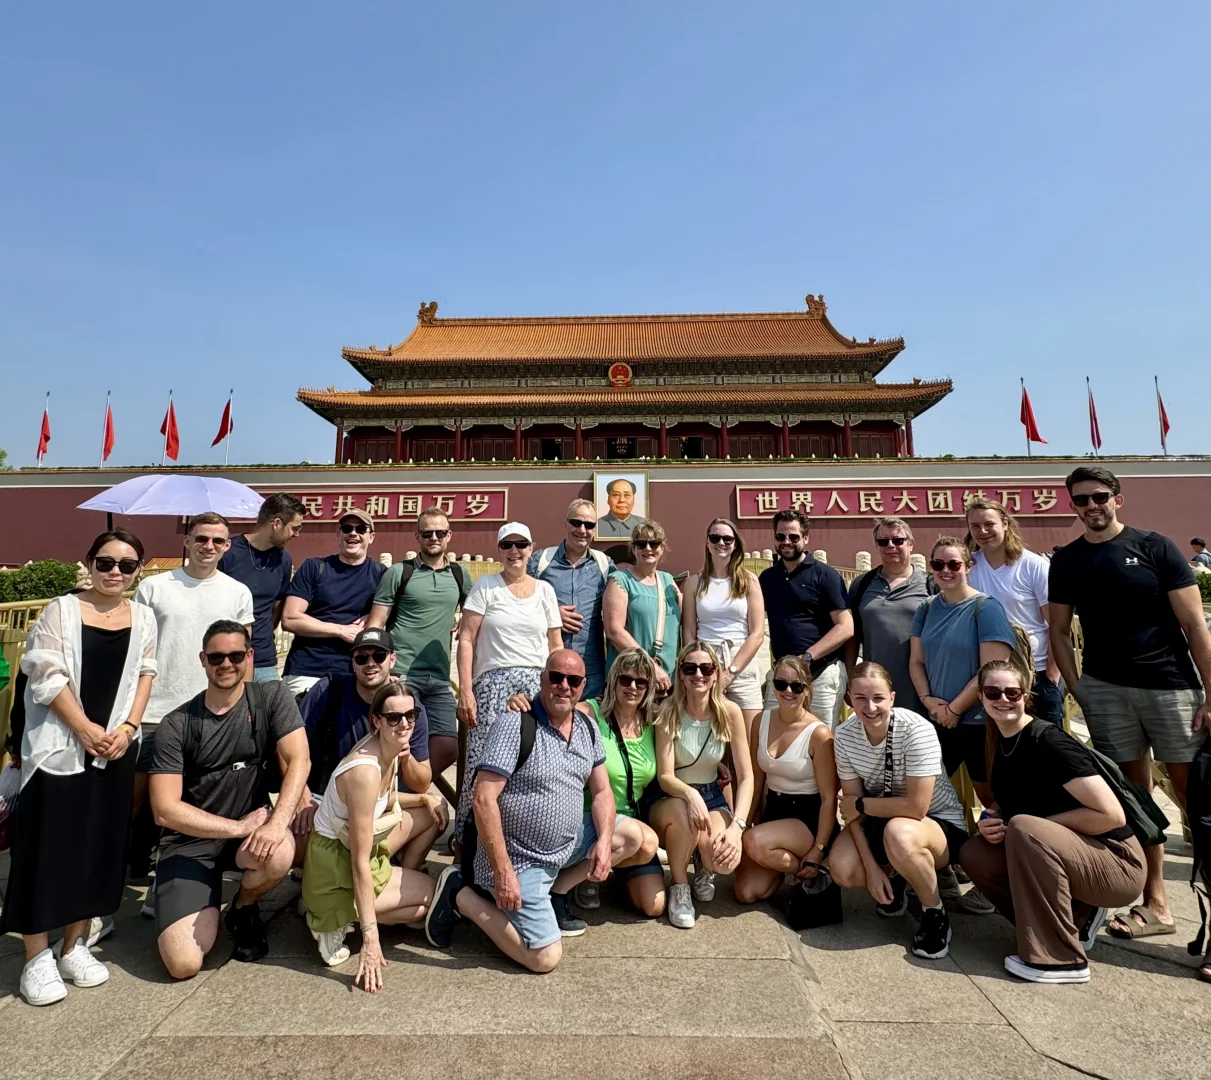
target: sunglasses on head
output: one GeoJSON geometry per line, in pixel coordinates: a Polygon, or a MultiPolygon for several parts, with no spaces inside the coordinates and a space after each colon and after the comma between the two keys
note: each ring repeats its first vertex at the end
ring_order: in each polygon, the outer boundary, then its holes
{"type": "Polygon", "coordinates": [[[432,529],[420,530],[418,535],[423,539],[427,540],[437,538],[444,538],[450,535],[451,529],[432,529]]]}
{"type": "Polygon", "coordinates": [[[635,687],[641,690],[646,690],[649,685],[649,680],[643,677],[623,673],[618,675],[616,680],[618,685],[625,688],[635,687]]]}
{"type": "Polygon", "coordinates": [[[388,655],[386,651],[377,649],[371,651],[354,653],[352,658],[354,664],[362,666],[370,662],[380,665],[384,663],[388,655]]]}
{"type": "Polygon", "coordinates": [[[380,717],[387,726],[394,728],[405,722],[409,725],[415,724],[420,712],[419,707],[414,707],[403,712],[384,712],[379,714],[380,717]]]}
{"type": "Polygon", "coordinates": [[[803,539],[802,534],[775,533],[774,537],[777,542],[782,543],[796,543],[803,539]]]}
{"type": "Polygon", "coordinates": [[[364,523],[353,523],[347,522],[340,524],[339,528],[341,533],[346,534],[350,534],[355,532],[360,535],[367,533],[369,527],[364,523]]]}
{"type": "Polygon", "coordinates": [[[243,663],[247,655],[247,650],[237,650],[229,652],[209,652],[205,653],[206,662],[212,667],[219,667],[225,660],[228,661],[233,665],[238,665],[243,663]]]}
{"type": "Polygon", "coordinates": [[[1021,687],[1010,687],[986,686],[981,691],[982,696],[993,701],[999,700],[1003,697],[1010,702],[1016,702],[1024,698],[1025,692],[1021,687]]]}
{"type": "Polygon", "coordinates": [[[497,543],[500,550],[508,550],[515,549],[519,550],[527,548],[531,546],[531,542],[526,540],[503,540],[497,543]]]}
{"type": "Polygon", "coordinates": [[[662,547],[664,541],[656,540],[645,540],[641,539],[632,541],[632,546],[637,549],[647,549],[656,550],[662,547]]]}
{"type": "Polygon", "coordinates": [[[122,575],[126,576],[134,574],[140,565],[140,560],[136,558],[126,558],[118,559],[108,556],[96,556],[93,560],[94,568],[102,573],[109,573],[116,566],[122,575]]]}
{"type": "Polygon", "coordinates": [[[775,690],[779,692],[784,692],[789,688],[791,692],[797,695],[803,693],[807,685],[799,681],[774,678],[773,683],[775,690]]]}
{"type": "Polygon", "coordinates": [[[908,542],[908,537],[896,536],[894,537],[881,537],[874,539],[878,547],[886,547],[891,544],[897,547],[902,546],[908,542]]]}
{"type": "Polygon", "coordinates": [[[952,559],[950,560],[932,559],[930,562],[930,566],[933,571],[939,572],[948,569],[953,572],[957,572],[966,565],[961,561],[952,559]]]}
{"type": "Polygon", "coordinates": [[[550,685],[556,686],[561,685],[565,682],[573,690],[579,688],[585,680],[584,676],[576,674],[571,674],[556,670],[551,670],[546,673],[547,680],[550,685]]]}
{"type": "Polygon", "coordinates": [[[1098,506],[1105,506],[1113,497],[1113,493],[1105,491],[1100,491],[1089,494],[1072,495],[1071,500],[1074,506],[1083,508],[1088,506],[1091,502],[1098,506]]]}
{"type": "Polygon", "coordinates": [[[593,532],[596,528],[596,522],[585,520],[569,518],[566,523],[574,529],[578,528],[593,532]]]}
{"type": "Polygon", "coordinates": [[[717,534],[709,534],[707,538],[709,543],[719,545],[731,545],[735,543],[735,537],[731,535],[717,534]]]}
{"type": "Polygon", "coordinates": [[[715,674],[716,669],[716,665],[711,662],[697,663],[686,661],[679,665],[680,674],[689,677],[699,674],[704,677],[709,677],[715,674]]]}

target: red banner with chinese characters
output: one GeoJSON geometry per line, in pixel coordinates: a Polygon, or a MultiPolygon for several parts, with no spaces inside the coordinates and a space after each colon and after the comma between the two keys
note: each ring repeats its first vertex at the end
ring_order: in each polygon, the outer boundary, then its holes
{"type": "Polygon", "coordinates": [[[378,522],[402,521],[414,522],[421,509],[438,508],[452,521],[507,521],[508,493],[506,488],[476,488],[464,490],[437,489],[429,490],[384,490],[357,492],[294,493],[306,508],[305,521],[335,521],[353,509],[363,510],[378,522]]]}
{"type": "Polygon", "coordinates": [[[854,486],[795,485],[791,486],[736,486],[737,516],[739,520],[768,519],[776,510],[797,508],[816,518],[869,517],[891,515],[903,517],[959,517],[970,498],[984,497],[1000,501],[1014,516],[1073,517],[1063,482],[1014,486],[998,482],[972,483],[962,486],[909,484],[854,486]]]}

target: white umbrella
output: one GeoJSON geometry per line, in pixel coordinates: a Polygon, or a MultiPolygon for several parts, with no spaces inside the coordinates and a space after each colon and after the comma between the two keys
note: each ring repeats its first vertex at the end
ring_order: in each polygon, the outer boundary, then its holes
{"type": "Polygon", "coordinates": [[[206,511],[215,511],[228,518],[255,519],[264,498],[250,487],[222,477],[148,474],[135,477],[112,487],[81,504],[78,508],[125,515],[162,515],[191,517],[206,511]]]}

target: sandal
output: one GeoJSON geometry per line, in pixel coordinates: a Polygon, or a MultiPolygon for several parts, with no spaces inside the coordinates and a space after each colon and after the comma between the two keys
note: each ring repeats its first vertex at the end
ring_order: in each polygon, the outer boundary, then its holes
{"type": "Polygon", "coordinates": [[[1118,912],[1106,927],[1107,933],[1119,939],[1140,939],[1149,937],[1175,935],[1176,925],[1163,923],[1151,909],[1141,905],[1132,906],[1127,912],[1118,912]]]}

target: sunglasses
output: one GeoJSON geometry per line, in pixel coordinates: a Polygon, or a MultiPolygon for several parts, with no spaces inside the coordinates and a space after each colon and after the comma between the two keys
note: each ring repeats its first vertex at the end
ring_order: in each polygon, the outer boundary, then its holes
{"type": "Polygon", "coordinates": [[[190,537],[191,542],[197,546],[202,547],[212,546],[218,548],[225,546],[229,543],[229,538],[224,538],[194,535],[190,537]]]}
{"type": "Polygon", "coordinates": [[[806,686],[803,682],[797,681],[774,678],[773,683],[775,690],[779,692],[784,692],[789,688],[791,692],[797,695],[805,692],[806,686]]]}
{"type": "Polygon", "coordinates": [[[387,726],[394,728],[405,722],[409,725],[414,725],[419,715],[420,711],[419,707],[415,707],[403,712],[384,712],[379,714],[380,717],[387,726]]]}
{"type": "Polygon", "coordinates": [[[521,550],[531,546],[531,541],[523,540],[504,540],[497,543],[500,550],[509,550],[514,549],[521,550]]]}
{"type": "Polygon", "coordinates": [[[548,684],[555,686],[562,685],[565,681],[571,690],[578,689],[586,679],[581,675],[565,673],[557,670],[551,670],[546,673],[548,684]]]}
{"type": "Polygon", "coordinates": [[[664,541],[656,540],[641,540],[632,540],[632,546],[637,549],[646,549],[657,550],[662,547],[664,541]]]}
{"type": "Polygon", "coordinates": [[[578,528],[593,532],[596,528],[596,522],[569,518],[566,523],[574,529],[578,528]]]}
{"type": "Polygon", "coordinates": [[[704,677],[709,677],[715,674],[716,670],[716,665],[710,662],[696,663],[686,661],[679,664],[679,670],[682,675],[689,677],[699,674],[704,677]]]}
{"type": "Polygon", "coordinates": [[[775,533],[774,539],[780,543],[796,543],[802,540],[803,538],[801,534],[795,534],[775,533]]]}
{"type": "Polygon", "coordinates": [[[230,652],[209,652],[205,653],[205,659],[209,666],[214,667],[220,666],[225,660],[237,666],[243,663],[247,656],[247,650],[239,650],[230,652]]]}
{"type": "Polygon", "coordinates": [[[981,691],[982,696],[993,701],[999,700],[1003,697],[1010,702],[1018,702],[1024,697],[1025,692],[1022,688],[1016,687],[1008,687],[1004,688],[995,686],[986,686],[981,691]]]}
{"type": "Polygon", "coordinates": [[[132,575],[137,571],[141,560],[133,558],[116,559],[108,556],[96,556],[93,560],[94,568],[102,573],[109,573],[116,566],[122,575],[127,576],[132,575]]]}
{"type": "Polygon", "coordinates": [[[619,674],[616,679],[617,684],[622,687],[627,688],[635,687],[641,690],[646,690],[649,685],[649,680],[645,678],[626,674],[619,674]]]}
{"type": "Polygon", "coordinates": [[[1100,491],[1089,494],[1072,495],[1071,500],[1074,506],[1082,508],[1087,507],[1091,502],[1098,506],[1105,506],[1113,497],[1113,493],[1104,491],[1100,491]]]}
{"type": "Polygon", "coordinates": [[[423,539],[427,540],[437,538],[444,538],[450,535],[451,529],[429,529],[419,531],[418,535],[423,539]]]}
{"type": "Polygon", "coordinates": [[[368,652],[363,652],[355,653],[352,658],[354,664],[361,666],[371,662],[380,665],[384,663],[388,655],[387,651],[379,650],[375,650],[368,652]]]}
{"type": "Polygon", "coordinates": [[[948,560],[934,559],[930,561],[930,566],[933,571],[939,572],[948,569],[953,572],[957,572],[966,565],[960,560],[948,560]]]}
{"type": "Polygon", "coordinates": [[[730,535],[716,534],[710,534],[707,538],[709,543],[719,545],[729,546],[735,543],[736,538],[730,535]]]}
{"type": "Polygon", "coordinates": [[[339,527],[340,532],[347,535],[355,532],[360,535],[367,533],[370,527],[363,523],[341,523],[339,527]]]}
{"type": "Polygon", "coordinates": [[[891,545],[899,547],[909,542],[907,537],[898,536],[887,538],[885,537],[875,538],[876,545],[882,548],[891,545]]]}

